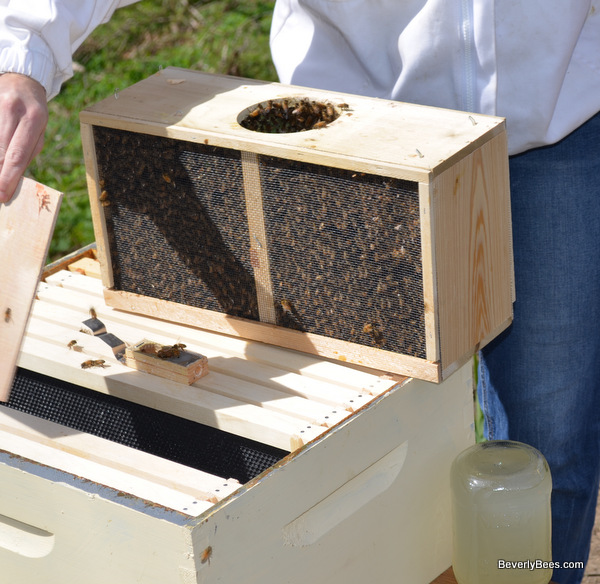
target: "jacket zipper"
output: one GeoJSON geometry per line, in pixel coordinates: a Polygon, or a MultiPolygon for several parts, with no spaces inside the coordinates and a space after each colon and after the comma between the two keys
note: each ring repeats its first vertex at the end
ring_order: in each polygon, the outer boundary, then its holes
{"type": "Polygon", "coordinates": [[[461,27],[463,47],[462,60],[463,58],[463,84],[464,82],[463,106],[464,110],[470,112],[474,111],[474,81],[473,60],[474,42],[472,0],[461,0],[461,27]]]}

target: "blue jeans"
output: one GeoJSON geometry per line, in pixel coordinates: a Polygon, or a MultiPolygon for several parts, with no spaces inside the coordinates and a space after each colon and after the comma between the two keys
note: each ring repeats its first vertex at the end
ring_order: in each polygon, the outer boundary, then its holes
{"type": "MultiPolygon", "coordinates": [[[[481,351],[478,393],[484,416],[484,431],[487,439],[511,439],[525,442],[539,449],[547,459],[552,473],[553,560],[563,562],[587,561],[594,518],[600,471],[600,113],[556,145],[537,149],[512,157],[510,162],[516,290],[515,317],[511,327],[481,351]]],[[[557,569],[552,579],[561,584],[575,584],[581,581],[583,569],[557,569]]]]}

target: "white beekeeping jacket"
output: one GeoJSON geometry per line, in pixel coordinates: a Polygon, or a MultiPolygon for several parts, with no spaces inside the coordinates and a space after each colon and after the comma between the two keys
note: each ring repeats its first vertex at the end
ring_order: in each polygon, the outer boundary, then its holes
{"type": "Polygon", "coordinates": [[[59,92],[62,83],[72,75],[72,54],[94,29],[98,25],[109,20],[115,9],[135,2],[137,0],[0,0],[0,72],[13,72],[25,74],[37,80],[45,87],[49,100],[59,92]]]}
{"type": "Polygon", "coordinates": [[[282,82],[507,117],[510,154],[558,141],[600,110],[600,3],[596,0],[376,0],[277,0],[271,34],[271,49],[275,65],[282,82]]]}

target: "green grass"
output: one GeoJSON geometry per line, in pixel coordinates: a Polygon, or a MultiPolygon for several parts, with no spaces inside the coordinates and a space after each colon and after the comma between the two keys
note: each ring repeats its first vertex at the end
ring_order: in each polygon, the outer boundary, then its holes
{"type": "Polygon", "coordinates": [[[153,0],[145,0],[116,12],[110,22],[98,27],[74,55],[77,73],[64,85],[60,95],[49,103],[50,116],[44,149],[28,169],[28,175],[65,194],[50,249],[50,261],[90,243],[94,240],[79,130],[79,112],[86,107],[168,66],[182,67],[206,72],[227,74],[266,80],[277,80],[271,60],[268,42],[273,2],[260,0],[233,1],[221,0],[153,0]]]}

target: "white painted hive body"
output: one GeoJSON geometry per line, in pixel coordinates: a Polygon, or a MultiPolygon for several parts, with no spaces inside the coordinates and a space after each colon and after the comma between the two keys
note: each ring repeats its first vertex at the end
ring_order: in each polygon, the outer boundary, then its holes
{"type": "MultiPolygon", "coordinates": [[[[4,490],[0,502],[0,561],[6,581],[92,584],[140,582],[144,584],[234,582],[343,583],[368,580],[385,581],[398,575],[414,584],[427,584],[451,563],[449,465],[456,454],[473,442],[471,365],[467,365],[440,384],[413,379],[395,379],[301,353],[124,313],[103,305],[101,282],[79,274],[58,272],[41,285],[20,358],[20,376],[54,383],[64,379],[72,392],[85,396],[84,406],[90,413],[89,394],[125,405],[127,411],[137,404],[181,417],[178,426],[194,422],[235,440],[253,440],[260,450],[282,453],[282,458],[253,478],[239,482],[224,469],[220,474],[203,471],[20,411],[23,391],[12,390],[13,408],[0,407],[0,480],[4,490]],[[110,347],[97,338],[78,332],[78,323],[87,318],[91,303],[106,327],[126,343],[143,333],[159,340],[176,338],[209,357],[209,373],[190,386],[130,369],[115,358],[110,347]],[[81,369],[82,359],[104,359],[106,367],[81,369]],[[78,352],[67,346],[70,339],[77,339],[78,352]]],[[[44,390],[34,386],[32,402],[40,398],[50,415],[70,415],[72,408],[40,396],[44,390]]],[[[203,436],[180,447],[191,455],[210,456],[214,446],[203,436]]],[[[108,409],[96,421],[102,431],[118,417],[108,409]]],[[[136,429],[143,437],[150,428],[142,426],[136,429]]]]}

